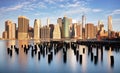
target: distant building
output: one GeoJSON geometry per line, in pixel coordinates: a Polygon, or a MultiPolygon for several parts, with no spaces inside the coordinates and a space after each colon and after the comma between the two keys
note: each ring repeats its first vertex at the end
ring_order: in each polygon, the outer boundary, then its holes
{"type": "Polygon", "coordinates": [[[85,30],[86,20],[86,16],[84,15],[82,15],[82,39],[85,39],[85,30]]]}
{"type": "Polygon", "coordinates": [[[86,20],[86,16],[84,15],[82,15],[82,27],[85,28],[86,20]]]}
{"type": "Polygon", "coordinates": [[[50,28],[46,26],[44,26],[40,28],[40,36],[41,40],[46,40],[50,39],[50,28]]]}
{"type": "Polygon", "coordinates": [[[30,39],[34,38],[34,28],[30,27],[29,26],[28,35],[29,40],[30,39]]]}
{"type": "Polygon", "coordinates": [[[62,38],[62,18],[58,18],[57,20],[57,24],[59,24],[61,36],[62,38]]]}
{"type": "Polygon", "coordinates": [[[27,17],[23,16],[19,16],[18,19],[18,39],[23,40],[24,39],[28,39],[28,35],[29,23],[29,19],[27,17]]]}
{"type": "Polygon", "coordinates": [[[3,38],[6,39],[16,39],[16,24],[11,21],[12,20],[9,20],[5,21],[5,31],[3,33],[3,38]]]}
{"type": "Polygon", "coordinates": [[[4,31],[2,34],[2,38],[5,39],[7,39],[7,31],[4,31]]]}
{"type": "Polygon", "coordinates": [[[85,26],[85,39],[92,39],[96,38],[95,29],[94,24],[90,23],[87,23],[85,26]]]}
{"type": "Polygon", "coordinates": [[[62,25],[62,38],[69,38],[70,36],[69,32],[69,28],[70,22],[69,24],[69,19],[65,16],[64,18],[63,16],[62,25]]]}
{"type": "Polygon", "coordinates": [[[53,39],[61,39],[61,36],[59,24],[58,24],[56,25],[55,25],[53,33],[53,39]]]}
{"type": "Polygon", "coordinates": [[[57,21],[57,23],[59,24],[60,30],[62,27],[62,18],[58,18],[57,21]]]}
{"type": "Polygon", "coordinates": [[[108,16],[108,37],[110,38],[111,37],[112,29],[112,16],[108,16]]]}
{"type": "Polygon", "coordinates": [[[48,19],[47,17],[47,25],[49,28],[50,21],[49,17],[48,19]]]}
{"type": "Polygon", "coordinates": [[[40,21],[39,19],[35,19],[34,24],[34,39],[40,39],[40,24],[41,26],[40,21]]]}
{"type": "Polygon", "coordinates": [[[49,24],[50,32],[50,38],[53,38],[53,34],[54,28],[54,24],[49,24]]]}

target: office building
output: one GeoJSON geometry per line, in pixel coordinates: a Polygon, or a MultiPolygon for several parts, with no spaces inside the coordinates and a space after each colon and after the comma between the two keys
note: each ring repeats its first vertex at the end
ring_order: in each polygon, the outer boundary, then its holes
{"type": "Polygon", "coordinates": [[[5,31],[3,33],[3,38],[6,39],[16,39],[16,24],[11,21],[12,20],[9,20],[5,21],[5,31]]]}
{"type": "Polygon", "coordinates": [[[40,28],[40,39],[42,40],[46,40],[50,39],[50,28],[46,26],[44,26],[40,28]]]}
{"type": "Polygon", "coordinates": [[[53,39],[61,39],[61,36],[59,24],[58,24],[56,25],[55,25],[53,33],[53,39]]]}
{"type": "Polygon", "coordinates": [[[111,37],[112,27],[112,16],[108,16],[108,37],[110,38],[111,37]]]}
{"type": "Polygon", "coordinates": [[[23,40],[24,39],[28,39],[28,35],[29,23],[29,19],[27,17],[23,16],[19,16],[18,19],[18,39],[23,40]]]}
{"type": "Polygon", "coordinates": [[[94,24],[90,23],[87,23],[85,26],[85,39],[91,39],[95,38],[94,29],[94,24]]]}
{"type": "Polygon", "coordinates": [[[63,16],[62,25],[62,38],[69,38],[70,34],[69,36],[69,28],[70,22],[69,24],[69,19],[65,16],[64,18],[63,16]]]}
{"type": "Polygon", "coordinates": [[[35,19],[34,24],[34,39],[40,39],[40,20],[39,19],[35,19]]]}

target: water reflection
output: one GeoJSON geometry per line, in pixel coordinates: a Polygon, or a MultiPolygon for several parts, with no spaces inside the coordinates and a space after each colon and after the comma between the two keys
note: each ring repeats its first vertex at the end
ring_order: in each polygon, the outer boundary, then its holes
{"type": "MultiPolygon", "coordinates": [[[[96,66],[100,64],[104,61],[106,61],[107,58],[108,68],[111,69],[108,67],[114,68],[114,62],[115,64],[114,58],[115,60],[114,56],[113,51],[115,51],[114,46],[110,47],[106,45],[102,46],[103,45],[95,45],[91,44],[83,45],[77,44],[73,42],[42,42],[38,40],[32,41],[30,42],[26,40],[18,40],[20,41],[11,40],[6,43],[7,47],[7,52],[10,57],[11,57],[11,61],[15,62],[16,59],[18,59],[18,63],[20,67],[21,66],[22,69],[27,68],[29,61],[34,60],[35,60],[36,64],[38,64],[42,62],[43,61],[47,60],[47,64],[50,66],[53,65],[54,61],[55,63],[61,63],[62,60],[64,65],[68,65],[68,62],[72,70],[77,70],[77,63],[79,63],[79,65],[78,67],[81,67],[83,73],[87,72],[88,62],[90,61],[92,65],[93,63],[95,67],[96,66]],[[107,57],[105,58],[103,56],[104,50],[108,51],[107,52],[107,57]],[[102,60],[104,59],[105,59],[106,60],[102,60]],[[56,59],[54,59],[55,57],[56,59]],[[57,60],[55,61],[53,60],[57,60]]],[[[120,49],[116,50],[119,51],[119,50],[120,49]]],[[[60,64],[55,64],[58,65],[60,64]]]]}

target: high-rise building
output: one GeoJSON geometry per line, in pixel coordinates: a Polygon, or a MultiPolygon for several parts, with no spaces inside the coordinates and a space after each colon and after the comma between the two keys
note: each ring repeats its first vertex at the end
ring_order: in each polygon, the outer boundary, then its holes
{"type": "Polygon", "coordinates": [[[49,17],[48,19],[47,17],[47,25],[49,28],[50,21],[49,17]]]}
{"type": "MultiPolygon", "coordinates": [[[[30,27],[29,26],[28,35],[29,40],[30,39],[34,38],[34,28],[30,27]]],[[[39,30],[40,30],[40,29],[39,28],[39,30]]],[[[39,36],[40,36],[40,35],[39,34],[39,36]]]]}
{"type": "Polygon", "coordinates": [[[58,25],[59,23],[60,28],[62,28],[62,18],[58,18],[57,21],[58,25]]]}
{"type": "Polygon", "coordinates": [[[50,28],[46,26],[44,26],[40,28],[40,36],[41,40],[46,40],[50,39],[50,28]]]}
{"type": "Polygon", "coordinates": [[[23,16],[19,16],[18,19],[18,39],[21,39],[19,40],[24,39],[28,39],[28,35],[29,23],[29,19],[27,17],[23,16]]]}
{"type": "Polygon", "coordinates": [[[84,15],[82,15],[82,27],[85,28],[86,20],[86,16],[84,15]]]}
{"type": "Polygon", "coordinates": [[[53,34],[54,28],[54,24],[50,24],[49,26],[50,30],[50,38],[53,38],[53,34]]]}
{"type": "Polygon", "coordinates": [[[5,21],[5,31],[3,33],[3,37],[6,39],[16,39],[16,24],[11,21],[12,20],[9,20],[5,21]]]}
{"type": "Polygon", "coordinates": [[[11,32],[12,36],[12,39],[16,39],[16,23],[13,23],[12,26],[12,34],[11,32]]]}
{"type": "Polygon", "coordinates": [[[56,25],[55,25],[53,33],[53,39],[61,39],[61,36],[59,24],[58,24],[56,25]]]}
{"type": "Polygon", "coordinates": [[[69,38],[70,34],[69,36],[69,19],[65,16],[64,18],[63,16],[62,25],[62,38],[69,38]]]}
{"type": "Polygon", "coordinates": [[[79,39],[82,39],[82,25],[80,21],[78,21],[78,25],[79,29],[78,28],[79,32],[79,39]]]}
{"type": "Polygon", "coordinates": [[[7,31],[4,31],[2,34],[2,38],[5,39],[7,39],[7,31]]]}
{"type": "Polygon", "coordinates": [[[86,20],[86,16],[84,15],[82,15],[82,39],[85,39],[85,30],[86,20]]]}
{"type": "Polygon", "coordinates": [[[94,29],[94,24],[90,23],[87,23],[85,26],[85,39],[91,39],[95,38],[94,29]]]}
{"type": "MultiPolygon", "coordinates": [[[[62,33],[62,18],[58,18],[57,20],[57,24],[59,24],[60,30],[61,35],[62,33]]],[[[62,35],[61,36],[62,38],[62,35]]]]}
{"type": "Polygon", "coordinates": [[[111,37],[112,27],[112,16],[108,16],[108,37],[110,38],[111,37]]]}
{"type": "Polygon", "coordinates": [[[104,26],[102,21],[99,20],[98,23],[98,31],[101,30],[102,27],[104,26]]]}
{"type": "Polygon", "coordinates": [[[34,39],[40,39],[40,20],[39,19],[35,19],[34,24],[34,39]]]}

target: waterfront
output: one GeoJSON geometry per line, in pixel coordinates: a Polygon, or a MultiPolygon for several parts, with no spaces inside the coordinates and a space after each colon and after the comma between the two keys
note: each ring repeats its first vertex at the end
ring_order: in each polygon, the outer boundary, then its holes
{"type": "Polygon", "coordinates": [[[36,73],[40,72],[44,73],[53,72],[61,73],[65,72],[72,73],[94,73],[98,72],[103,73],[116,73],[120,72],[119,67],[120,69],[120,57],[119,59],[120,53],[120,49],[118,46],[117,48],[111,47],[108,44],[106,48],[105,46],[100,47],[84,45],[76,44],[70,42],[64,43],[59,42],[57,43],[44,43],[39,41],[35,41],[31,40],[27,41],[10,40],[1,40],[0,43],[0,48],[1,46],[0,53],[0,72],[3,73],[31,73],[35,72],[36,73]],[[8,48],[12,48],[12,54],[11,54],[10,50],[8,54],[8,48]],[[19,52],[17,54],[17,51],[13,48],[19,48],[19,52]],[[113,60],[111,63],[111,56],[113,56],[113,60]],[[41,49],[40,50],[40,46],[45,47],[41,49]],[[35,48],[35,44],[37,43],[37,45],[35,48]],[[28,49],[29,44],[29,50],[25,50],[28,49]],[[48,50],[45,48],[49,48],[48,50]],[[34,49],[37,48],[37,50],[34,49]],[[25,47],[26,44],[26,49],[25,47]],[[10,45],[14,45],[12,46],[10,45]],[[33,50],[33,54],[32,52],[33,50]],[[15,45],[15,47],[14,46],[15,45]]]}

